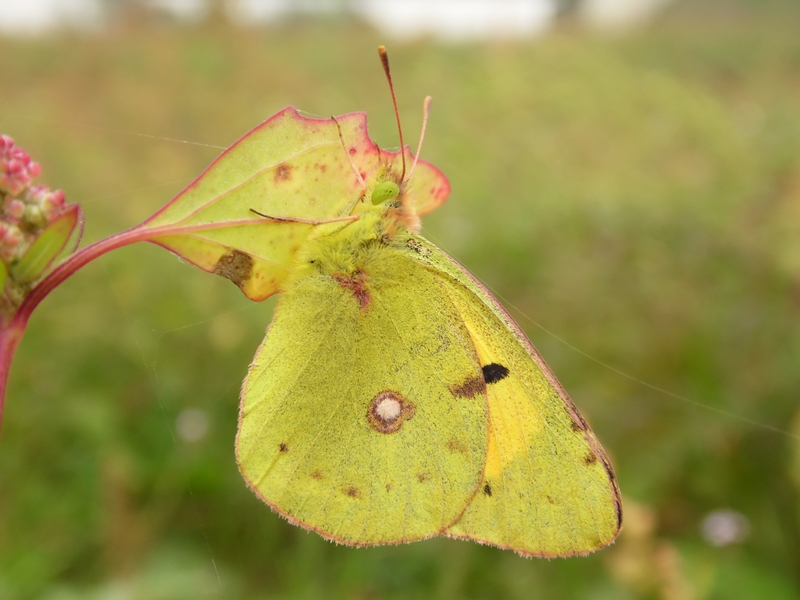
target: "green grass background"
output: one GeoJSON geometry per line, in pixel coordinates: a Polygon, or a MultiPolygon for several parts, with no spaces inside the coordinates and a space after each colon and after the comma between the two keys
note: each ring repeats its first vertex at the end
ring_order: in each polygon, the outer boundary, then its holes
{"type": "Polygon", "coordinates": [[[800,149],[800,12],[787,2],[679,6],[657,24],[635,34],[601,38],[569,25],[539,40],[445,45],[429,40],[393,44],[365,26],[344,20],[290,22],[273,29],[237,29],[219,20],[195,29],[142,21],[91,35],[0,41],[0,127],[43,164],[43,180],[84,206],[88,243],[143,221],[191,181],[220,150],[173,139],[224,147],[288,103],[320,116],[362,110],[369,112],[372,135],[384,148],[397,145],[395,123],[374,47],[388,42],[406,135],[416,139],[425,94],[435,97],[423,155],[449,175],[454,192],[446,205],[425,219],[423,233],[454,255],[505,300],[601,438],[616,467],[626,507],[626,526],[616,545],[586,558],[544,561],[459,541],[435,540],[396,547],[353,549],[332,544],[281,521],[246,489],[233,460],[238,388],[271,316],[272,302],[250,304],[230,282],[194,269],[157,247],[141,244],[117,251],[86,267],[49,297],[34,315],[13,366],[0,446],[0,599],[391,598],[800,598],[800,149]],[[700,535],[701,518],[717,508],[733,508],[748,517],[752,532],[742,544],[714,549],[700,535]],[[211,430],[200,442],[186,443],[175,434],[176,417],[187,407],[206,411],[211,430]],[[601,366],[593,358],[703,405],[676,399],[601,366]],[[575,351],[536,326],[533,319],[583,351],[575,351]]]}

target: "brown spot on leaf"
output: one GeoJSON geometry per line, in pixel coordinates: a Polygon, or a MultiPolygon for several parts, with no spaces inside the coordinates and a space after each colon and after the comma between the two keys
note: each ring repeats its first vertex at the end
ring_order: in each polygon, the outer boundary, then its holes
{"type": "Polygon", "coordinates": [[[461,384],[450,389],[453,395],[459,397],[472,398],[477,395],[485,393],[486,387],[486,382],[482,376],[472,376],[468,378],[461,384]]]}
{"type": "Polygon", "coordinates": [[[462,442],[455,439],[451,439],[446,443],[446,447],[449,451],[454,452],[458,452],[463,454],[467,454],[468,450],[467,446],[462,442]]]}
{"type": "Polygon", "coordinates": [[[282,443],[279,445],[279,449],[281,453],[285,453],[289,451],[289,449],[288,444],[284,443],[282,443]]]}
{"type": "Polygon", "coordinates": [[[238,250],[232,250],[231,252],[221,257],[213,268],[213,273],[217,274],[229,279],[240,288],[243,288],[252,275],[253,267],[253,260],[251,256],[238,250]]]}
{"type": "Polygon", "coordinates": [[[359,304],[362,310],[366,309],[369,305],[371,301],[371,297],[369,292],[366,288],[365,280],[366,278],[362,271],[357,271],[351,274],[333,274],[332,278],[336,280],[341,286],[351,291],[355,299],[359,304]]]}
{"type": "Polygon", "coordinates": [[[587,465],[591,465],[597,461],[597,457],[594,453],[590,452],[584,457],[584,461],[587,465]]]}
{"type": "Polygon", "coordinates": [[[384,390],[376,395],[371,401],[367,413],[367,418],[371,427],[380,433],[389,434],[396,432],[402,427],[403,422],[413,418],[415,411],[415,405],[408,401],[399,393],[389,390],[384,390]]]}
{"type": "Polygon", "coordinates": [[[346,495],[352,498],[356,498],[360,497],[360,492],[357,487],[351,486],[345,490],[346,495]]]}
{"type": "Polygon", "coordinates": [[[293,167],[290,166],[284,163],[277,166],[274,177],[275,183],[279,183],[290,180],[292,175],[293,167]]]}

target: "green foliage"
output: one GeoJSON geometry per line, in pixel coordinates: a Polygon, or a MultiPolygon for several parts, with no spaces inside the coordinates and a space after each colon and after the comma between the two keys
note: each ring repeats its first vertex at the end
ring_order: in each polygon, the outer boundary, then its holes
{"type": "MultiPolygon", "coordinates": [[[[800,441],[753,425],[759,422],[800,435],[800,327],[800,49],[795,12],[780,16],[695,23],[679,16],[644,34],[606,40],[564,33],[525,43],[441,46],[428,42],[389,47],[407,138],[420,129],[422,98],[435,97],[422,156],[444,170],[454,187],[448,203],[424,219],[424,233],[501,294],[597,432],[617,468],[626,508],[626,527],[615,546],[582,560],[532,561],[490,548],[448,540],[365,550],[338,547],[280,521],[245,487],[232,454],[239,385],[270,318],[271,302],[253,305],[229,282],[188,267],[158,248],[138,245],[110,254],[62,285],[34,315],[13,367],[0,450],[0,598],[161,598],[464,597],[660,598],[797,597],[800,589],[800,441]],[[700,535],[701,518],[716,508],[735,508],[751,521],[750,537],[737,547],[713,548],[700,535]],[[727,414],[669,397],[598,365],[536,328],[531,317],[598,360],[727,414]],[[208,434],[193,443],[180,435],[186,408],[207,416],[208,434]]],[[[121,30],[107,35],[39,41],[0,41],[0,124],[41,163],[49,182],[83,205],[87,243],[145,220],[195,177],[220,149],[181,144],[147,135],[225,146],[288,103],[320,116],[366,109],[378,144],[397,145],[391,106],[375,54],[377,35],[354,24],[294,24],[267,32],[212,25],[196,30],[121,30]]]]}

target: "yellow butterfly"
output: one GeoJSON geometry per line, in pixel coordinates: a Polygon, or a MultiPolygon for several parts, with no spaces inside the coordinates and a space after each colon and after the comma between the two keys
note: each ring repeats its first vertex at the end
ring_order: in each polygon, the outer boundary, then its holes
{"type": "Polygon", "coordinates": [[[236,451],[239,468],[251,489],[281,516],[330,540],[354,546],[403,543],[443,535],[512,549],[523,555],[550,557],[588,553],[613,542],[621,526],[621,501],[614,473],[600,443],[536,350],[502,307],[468,271],[419,234],[419,215],[443,203],[450,185],[438,169],[413,157],[406,147],[396,154],[379,149],[367,136],[365,114],[356,113],[329,120],[308,119],[289,107],[268,121],[274,143],[283,143],[265,171],[256,203],[259,212],[270,217],[275,235],[235,278],[241,286],[282,292],[274,317],[242,388],[236,451]],[[407,177],[404,165],[415,162],[407,177]]]}

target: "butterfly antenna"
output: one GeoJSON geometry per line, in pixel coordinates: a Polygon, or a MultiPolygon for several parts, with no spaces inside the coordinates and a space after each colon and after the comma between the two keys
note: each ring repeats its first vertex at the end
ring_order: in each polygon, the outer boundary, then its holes
{"type": "Polygon", "coordinates": [[[331,118],[337,127],[339,138],[346,155],[349,163],[359,182],[365,191],[367,187],[364,180],[356,166],[353,162],[349,152],[345,144],[341,127],[336,117],[332,115],[331,118]]]}
{"type": "Polygon", "coordinates": [[[408,179],[411,179],[412,176],[417,164],[424,138],[432,100],[432,96],[426,96],[423,109],[423,119],[420,137],[417,149],[412,166],[409,172],[408,179]]]}
{"type": "Polygon", "coordinates": [[[388,83],[392,98],[398,129],[400,141],[400,148],[402,163],[402,168],[401,181],[404,181],[406,169],[405,150],[403,136],[398,108],[395,93],[391,76],[387,50],[383,45],[379,45],[378,51],[381,61],[388,83]]]}

